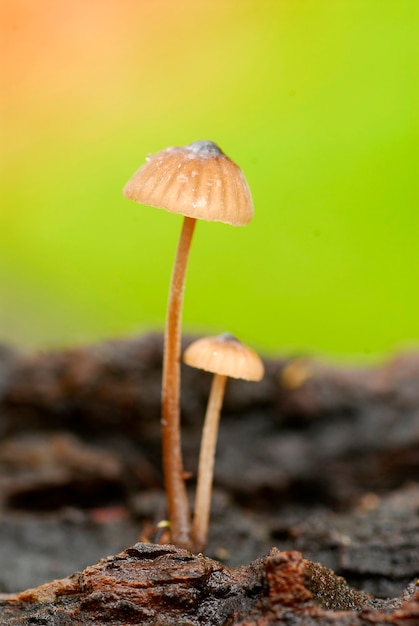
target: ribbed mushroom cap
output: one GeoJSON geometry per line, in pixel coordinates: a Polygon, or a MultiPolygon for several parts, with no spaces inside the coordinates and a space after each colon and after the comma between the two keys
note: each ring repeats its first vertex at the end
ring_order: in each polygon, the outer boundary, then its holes
{"type": "Polygon", "coordinates": [[[207,337],[199,339],[188,346],[184,353],[183,359],[186,364],[193,367],[214,373],[224,375],[233,378],[242,379],[252,381],[258,381],[262,379],[264,375],[264,366],[259,356],[251,349],[243,344],[237,339],[231,335],[227,334],[223,334],[215,337],[207,337]]]}
{"type": "Polygon", "coordinates": [[[170,147],[149,158],[145,164],[131,178],[123,190],[124,196],[137,202],[193,218],[227,223],[233,225],[244,225],[253,217],[253,205],[250,190],[243,174],[238,166],[221,151],[216,144],[210,141],[197,141],[185,147],[170,147]]]}

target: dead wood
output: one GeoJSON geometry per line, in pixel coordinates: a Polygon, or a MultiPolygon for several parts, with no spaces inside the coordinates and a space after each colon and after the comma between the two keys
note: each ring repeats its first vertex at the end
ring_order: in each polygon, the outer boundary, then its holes
{"type": "Polygon", "coordinates": [[[118,555],[107,558],[77,574],[13,596],[3,596],[0,601],[0,624],[10,626],[34,624],[70,625],[96,624],[160,626],[182,625],[186,626],[223,626],[229,624],[245,625],[316,624],[360,625],[365,624],[415,624],[419,616],[419,595],[412,584],[403,596],[390,602],[374,601],[367,595],[351,589],[344,580],[323,566],[306,560],[297,552],[283,552],[273,549],[269,556],[240,569],[229,569],[201,555],[194,555],[170,545],[137,544],[118,555]]]}
{"type": "MultiPolygon", "coordinates": [[[[415,592],[419,561],[419,354],[410,354],[373,368],[333,367],[308,358],[265,360],[267,375],[261,384],[229,382],[220,430],[209,554],[232,565],[244,564],[268,552],[273,544],[281,549],[240,569],[230,569],[216,560],[190,554],[172,547],[140,544],[69,577],[13,596],[3,596],[0,624],[71,624],[98,623],[123,624],[309,624],[394,624],[411,626],[419,624],[419,600],[415,592]]],[[[24,355],[7,348],[0,349],[0,589],[11,592],[52,579],[54,570],[62,577],[138,540],[142,530],[166,516],[160,469],[160,393],[162,337],[153,336],[37,355],[24,355]]],[[[186,469],[194,472],[210,377],[186,367],[183,371],[182,412],[186,469]]]]}

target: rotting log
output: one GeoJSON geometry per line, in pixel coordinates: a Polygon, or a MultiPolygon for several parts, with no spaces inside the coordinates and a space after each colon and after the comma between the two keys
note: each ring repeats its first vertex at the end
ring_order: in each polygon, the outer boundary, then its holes
{"type": "MultiPolygon", "coordinates": [[[[200,623],[285,624],[396,624],[408,626],[419,625],[414,579],[418,576],[419,534],[419,354],[409,354],[376,367],[362,368],[334,367],[303,357],[265,361],[267,376],[258,386],[233,382],[228,386],[219,440],[212,528],[208,554],[235,564],[247,563],[277,545],[283,550],[240,570],[229,569],[216,562],[165,547],[153,562],[186,567],[211,567],[208,580],[227,579],[230,590],[218,595],[199,578],[187,585],[199,602],[184,605],[184,624],[194,624],[196,608],[205,597],[208,613],[200,623]],[[326,564],[356,587],[371,591],[376,596],[398,596],[387,602],[352,591],[329,570],[309,564],[312,560],[326,564]],[[299,601],[288,611],[279,578],[285,570],[299,601]],[[239,591],[242,575],[253,588],[249,596],[239,591]],[[301,550],[305,559],[290,551],[301,550]]],[[[156,523],[165,514],[160,469],[160,393],[162,337],[155,335],[36,355],[21,354],[7,348],[0,349],[0,519],[3,543],[8,545],[8,558],[33,563],[40,560],[32,539],[34,526],[59,567],[59,577],[139,539],[143,522],[156,523]],[[69,549],[61,550],[70,528],[82,538],[108,535],[102,521],[114,517],[124,542],[110,543],[82,563],[68,565],[65,559],[69,549]]],[[[90,581],[99,564],[73,577],[4,599],[1,616],[14,624],[82,624],[91,619],[86,612],[80,618],[80,597],[89,587],[77,588],[77,580],[90,581]],[[11,622],[13,608],[20,611],[19,622],[11,622]],[[37,609],[51,612],[38,617],[37,609]],[[41,598],[49,597],[49,608],[41,598]]],[[[183,426],[186,470],[196,467],[201,426],[211,378],[189,368],[183,373],[183,426]]],[[[107,572],[119,570],[127,590],[133,583],[125,566],[136,575],[145,568],[139,547],[137,557],[127,552],[108,560],[107,572]]],[[[9,592],[53,578],[49,574],[28,583],[9,584],[13,560],[2,568],[0,586],[9,592]]],[[[108,589],[106,608],[123,605],[127,614],[138,611],[108,589]]],[[[171,623],[170,602],[165,596],[166,624],[171,623]]],[[[152,623],[153,615],[139,619],[136,623],[152,623]]],[[[155,588],[154,578],[144,588],[155,588]]]]}
{"type": "Polygon", "coordinates": [[[143,544],[135,545],[116,556],[108,557],[79,573],[18,594],[0,597],[0,625],[5,626],[21,626],[30,624],[73,625],[96,624],[160,626],[224,626],[228,624],[237,626],[322,625],[357,626],[372,624],[391,626],[419,624],[419,593],[412,583],[400,598],[388,601],[374,599],[349,587],[343,579],[321,565],[305,560],[299,552],[283,552],[273,549],[268,557],[237,569],[229,569],[202,555],[195,555],[170,545],[143,544]]]}

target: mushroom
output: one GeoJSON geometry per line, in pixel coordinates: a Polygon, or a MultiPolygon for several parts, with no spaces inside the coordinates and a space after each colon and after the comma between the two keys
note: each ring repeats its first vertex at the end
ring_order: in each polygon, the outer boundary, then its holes
{"type": "Polygon", "coordinates": [[[170,147],[148,158],[147,162],[134,175],[126,185],[123,192],[126,197],[137,202],[185,215],[172,274],[165,329],[162,387],[162,430],[163,464],[172,542],[182,547],[189,547],[191,526],[189,507],[184,478],[180,431],[180,368],[182,304],[188,256],[195,225],[197,219],[222,222],[234,225],[244,225],[253,217],[253,206],[250,190],[240,168],[222,152],[216,144],[210,141],[197,141],[185,147],[170,147]]]}
{"type": "Polygon", "coordinates": [[[208,337],[197,340],[186,349],[183,358],[184,362],[190,366],[214,373],[203,429],[199,459],[197,485],[192,533],[193,544],[196,551],[203,551],[207,543],[215,452],[220,414],[227,377],[255,381],[261,380],[264,375],[264,366],[258,355],[251,349],[229,334],[223,334],[216,337],[208,337]]]}

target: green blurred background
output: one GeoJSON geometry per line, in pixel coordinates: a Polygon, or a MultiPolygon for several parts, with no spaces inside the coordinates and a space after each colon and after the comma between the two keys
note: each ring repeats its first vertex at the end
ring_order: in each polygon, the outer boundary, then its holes
{"type": "Polygon", "coordinates": [[[419,125],[419,2],[415,0],[204,0],[74,0],[0,1],[1,73],[0,339],[32,350],[76,344],[163,328],[168,284],[182,218],[125,200],[120,190],[148,153],[200,139],[212,139],[242,167],[253,192],[256,218],[245,228],[199,222],[190,258],[184,313],[184,329],[195,332],[231,332],[267,353],[316,353],[335,359],[376,359],[419,343],[419,176],[418,165],[419,125]]]}

